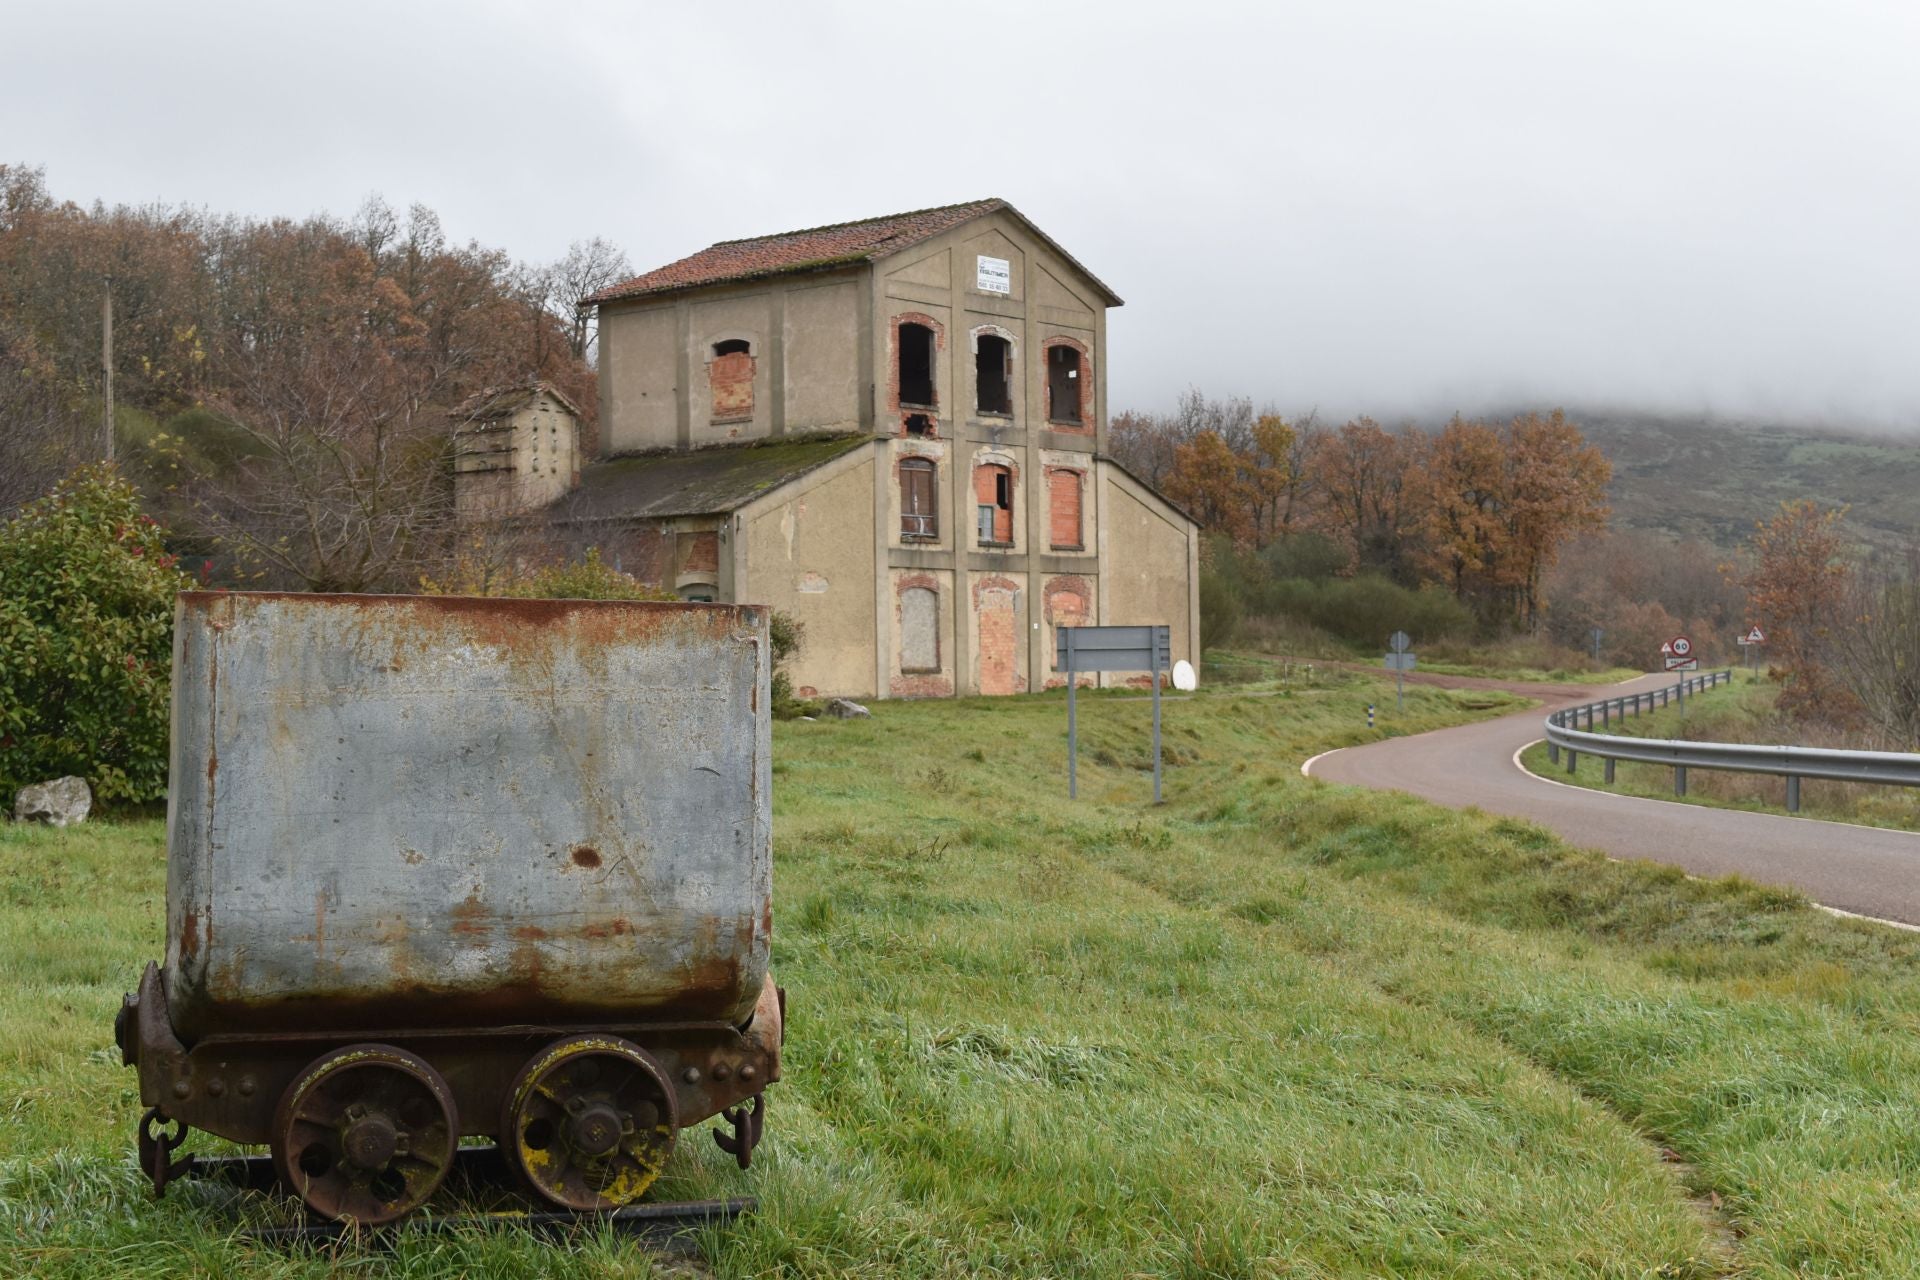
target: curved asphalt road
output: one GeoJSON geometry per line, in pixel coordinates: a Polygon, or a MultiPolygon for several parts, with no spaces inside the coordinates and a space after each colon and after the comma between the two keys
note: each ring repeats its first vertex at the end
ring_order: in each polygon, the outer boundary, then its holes
{"type": "Polygon", "coordinates": [[[1620,858],[1637,858],[1675,865],[1701,877],[1738,873],[1755,881],[1794,886],[1826,907],[1920,926],[1920,834],[1621,796],[1551,782],[1522,771],[1513,758],[1524,745],[1544,737],[1544,715],[1559,706],[1671,684],[1674,677],[1654,674],[1620,685],[1580,689],[1503,686],[1549,700],[1543,706],[1499,719],[1338,750],[1309,760],[1304,771],[1314,778],[1381,789],[1400,790],[1455,807],[1474,806],[1491,813],[1527,819],[1554,830],[1569,841],[1620,858]]]}

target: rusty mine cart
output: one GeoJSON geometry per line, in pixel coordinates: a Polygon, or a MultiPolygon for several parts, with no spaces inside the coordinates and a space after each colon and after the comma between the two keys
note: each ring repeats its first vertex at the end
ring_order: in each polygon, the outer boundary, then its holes
{"type": "Polygon", "coordinates": [[[767,613],[761,607],[456,598],[188,592],[179,598],[175,638],[165,966],[149,965],[115,1023],[123,1058],[140,1076],[140,1157],[158,1192],[193,1162],[174,1153],[191,1127],[243,1144],[267,1144],[278,1180],[323,1219],[366,1226],[390,1222],[424,1205],[450,1172],[463,1136],[486,1135],[525,1186],[560,1210],[594,1212],[630,1206],[658,1177],[680,1130],[723,1112],[733,1129],[714,1136],[745,1167],[760,1136],[764,1088],[779,1078],[785,1002],[768,974],[771,901],[767,613]]]}

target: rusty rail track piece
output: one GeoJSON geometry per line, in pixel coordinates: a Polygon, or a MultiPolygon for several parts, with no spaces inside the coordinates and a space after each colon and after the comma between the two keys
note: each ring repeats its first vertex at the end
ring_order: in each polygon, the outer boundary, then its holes
{"type": "MultiPolygon", "coordinates": [[[[323,1242],[356,1236],[372,1241],[391,1240],[400,1232],[443,1231],[471,1228],[510,1228],[549,1234],[602,1226],[655,1243],[668,1243],[701,1227],[723,1225],[758,1208],[755,1196],[717,1199],[629,1204],[609,1211],[581,1212],[550,1208],[502,1208],[442,1214],[419,1213],[386,1226],[357,1228],[351,1223],[315,1218],[301,1223],[258,1227],[242,1231],[243,1239],[264,1244],[323,1242]]],[[[196,1157],[180,1176],[255,1191],[285,1190],[269,1156],[196,1157]]],[[[462,1147],[455,1159],[454,1177],[474,1186],[499,1185],[509,1177],[506,1157],[497,1146],[462,1147]]]]}

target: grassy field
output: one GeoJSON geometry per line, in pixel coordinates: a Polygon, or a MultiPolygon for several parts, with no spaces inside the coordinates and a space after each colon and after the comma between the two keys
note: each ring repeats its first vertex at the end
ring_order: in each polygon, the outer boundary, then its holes
{"type": "MultiPolygon", "coordinates": [[[[1363,707],[1387,686],[1346,675],[1290,695],[1256,685],[1167,703],[1168,805],[1147,806],[1146,701],[1102,695],[1083,699],[1082,800],[1064,799],[1062,698],[878,704],[871,720],[776,727],[777,975],[791,995],[786,1080],[772,1092],[767,1145],[741,1175],[702,1134],[687,1133],[660,1191],[670,1197],[756,1192],[761,1212],[701,1241],[694,1269],[724,1276],[1911,1276],[1920,1265],[1920,937],[1819,914],[1788,893],[1579,854],[1532,826],[1302,780],[1305,756],[1367,739],[1363,707]]],[[[642,1276],[658,1265],[647,1252],[591,1232],[554,1245],[512,1232],[401,1236],[394,1248],[280,1251],[240,1243],[235,1229],[261,1206],[187,1186],[153,1203],[129,1160],[137,1102],[107,1034],[120,993],[161,948],[162,832],[150,823],[63,831],[0,830],[0,1274],[47,1276],[642,1276]]],[[[1499,712],[1502,698],[1418,688],[1378,732],[1405,732],[1499,712]]]]}
{"type": "MultiPolygon", "coordinates": [[[[1604,761],[1594,756],[1579,756],[1573,774],[1549,759],[1545,742],[1530,746],[1520,757],[1524,767],[1549,779],[1621,794],[1758,812],[1787,813],[1784,777],[1690,770],[1688,797],[1674,797],[1672,771],[1667,766],[1617,762],[1614,783],[1605,782],[1604,761]]],[[[1777,687],[1747,671],[1737,671],[1735,685],[1718,687],[1690,699],[1684,712],[1677,706],[1660,709],[1597,731],[1638,737],[1750,743],[1784,743],[1796,741],[1795,730],[1772,715],[1777,687]]],[[[1911,789],[1803,779],[1800,816],[1920,832],[1920,795],[1911,789]]]]}

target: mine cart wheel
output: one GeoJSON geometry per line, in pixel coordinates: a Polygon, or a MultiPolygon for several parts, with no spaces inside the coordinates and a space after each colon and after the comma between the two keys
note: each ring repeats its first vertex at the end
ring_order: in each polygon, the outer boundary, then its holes
{"type": "Polygon", "coordinates": [[[450,1168],[460,1135],[452,1095],[439,1073],[420,1057],[390,1045],[360,1044],[324,1054],[301,1071],[283,1094],[275,1114],[271,1152],[280,1176],[316,1214],[331,1219],[372,1226],[396,1220],[424,1204],[441,1184],[450,1168]]]}
{"type": "Polygon", "coordinates": [[[674,1142],[677,1127],[673,1090],[655,1059],[633,1044],[613,1036],[588,1034],[564,1038],[539,1051],[521,1070],[507,1096],[500,1140],[510,1163],[542,1197],[562,1207],[582,1211],[614,1209],[637,1200],[661,1173],[674,1142]]]}

